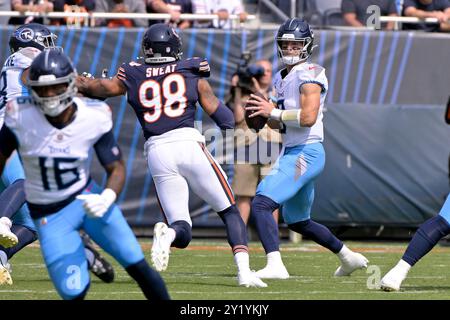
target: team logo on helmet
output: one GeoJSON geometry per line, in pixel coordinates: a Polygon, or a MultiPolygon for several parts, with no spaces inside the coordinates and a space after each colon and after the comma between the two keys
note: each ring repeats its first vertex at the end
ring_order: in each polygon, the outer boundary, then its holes
{"type": "Polygon", "coordinates": [[[18,37],[21,41],[28,42],[33,40],[35,35],[33,30],[29,28],[24,28],[20,33],[18,36],[18,37]]]}

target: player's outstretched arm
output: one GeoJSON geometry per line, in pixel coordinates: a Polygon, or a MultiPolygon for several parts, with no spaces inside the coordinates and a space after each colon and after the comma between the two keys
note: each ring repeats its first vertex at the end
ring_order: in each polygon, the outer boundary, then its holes
{"type": "Polygon", "coordinates": [[[212,89],[207,80],[203,79],[199,79],[198,84],[198,88],[199,102],[201,106],[205,111],[221,129],[233,129],[235,124],[234,118],[233,114],[230,109],[225,106],[215,95],[212,89]]]}
{"type": "Polygon", "coordinates": [[[76,85],[80,93],[87,96],[96,97],[100,97],[105,98],[123,95],[126,93],[126,88],[122,81],[115,77],[108,79],[93,79],[81,76],[77,76],[76,85]]]}

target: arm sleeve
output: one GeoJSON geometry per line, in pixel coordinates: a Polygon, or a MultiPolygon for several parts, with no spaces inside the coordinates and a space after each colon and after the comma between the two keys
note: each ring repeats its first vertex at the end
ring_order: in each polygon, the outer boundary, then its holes
{"type": "Polygon", "coordinates": [[[224,130],[229,129],[233,129],[235,126],[235,122],[233,112],[220,101],[218,107],[214,113],[210,116],[213,121],[218,125],[220,129],[224,130]]]}
{"type": "Polygon", "coordinates": [[[115,139],[112,129],[106,133],[95,143],[94,148],[96,152],[98,158],[102,166],[106,166],[111,163],[122,159],[121,151],[115,139]]]}
{"type": "Polygon", "coordinates": [[[9,157],[12,153],[18,146],[18,142],[16,137],[12,131],[5,125],[4,124],[0,131],[0,151],[5,157],[9,157]]]}

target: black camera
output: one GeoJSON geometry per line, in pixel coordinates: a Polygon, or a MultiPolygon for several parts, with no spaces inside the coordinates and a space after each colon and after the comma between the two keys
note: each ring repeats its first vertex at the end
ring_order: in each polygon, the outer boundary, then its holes
{"type": "Polygon", "coordinates": [[[251,64],[249,63],[252,57],[251,53],[248,51],[244,51],[241,55],[240,61],[238,65],[238,68],[236,73],[239,77],[238,86],[242,88],[245,88],[251,90],[253,86],[252,79],[253,78],[257,79],[264,75],[265,71],[263,67],[256,64],[251,64]]]}

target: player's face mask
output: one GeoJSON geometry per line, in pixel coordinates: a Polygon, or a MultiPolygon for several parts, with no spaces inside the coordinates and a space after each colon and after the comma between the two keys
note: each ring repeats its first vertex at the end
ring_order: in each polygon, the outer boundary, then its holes
{"type": "Polygon", "coordinates": [[[31,85],[32,96],[37,106],[40,107],[43,113],[51,117],[55,117],[59,115],[72,104],[74,95],[75,97],[77,90],[75,83],[75,78],[73,75],[69,75],[64,83],[60,81],[60,83],[48,85],[31,85]]]}
{"type": "Polygon", "coordinates": [[[299,40],[285,40],[279,39],[277,40],[279,55],[283,63],[287,65],[294,65],[300,62],[307,60],[310,55],[310,48],[309,48],[312,44],[312,38],[303,38],[299,40]]]}

